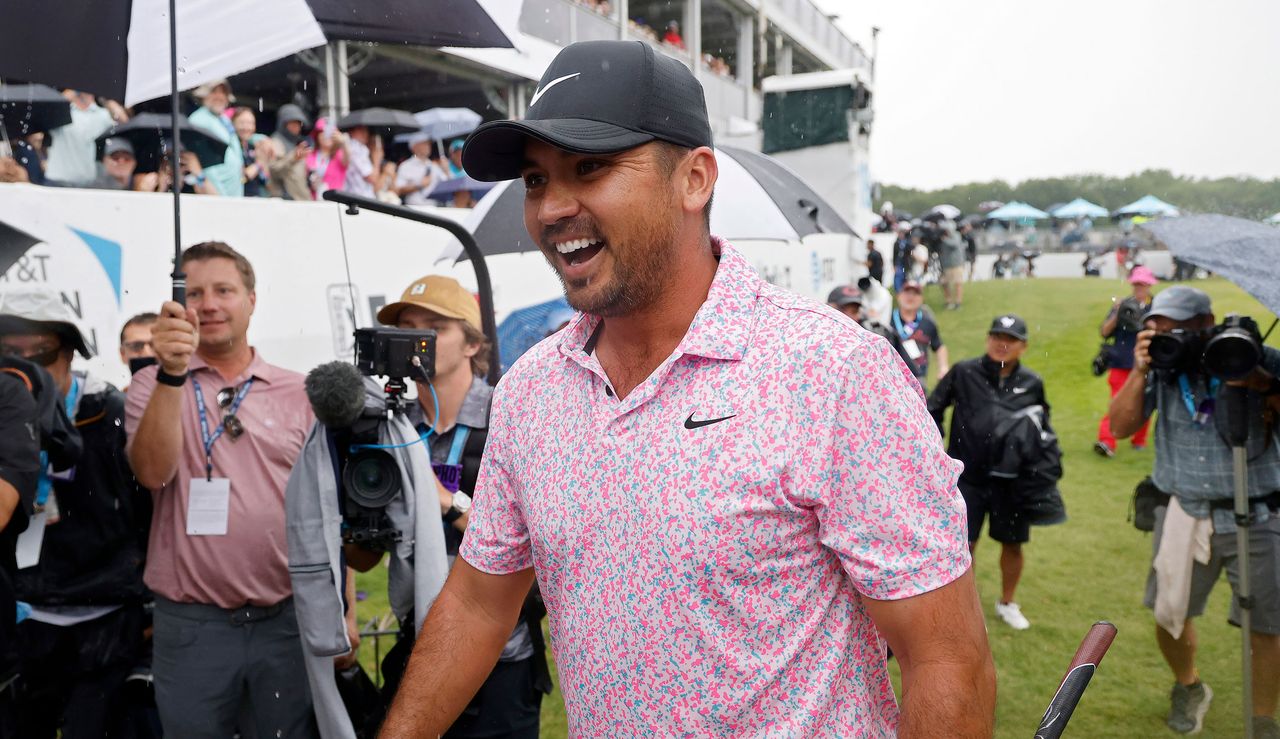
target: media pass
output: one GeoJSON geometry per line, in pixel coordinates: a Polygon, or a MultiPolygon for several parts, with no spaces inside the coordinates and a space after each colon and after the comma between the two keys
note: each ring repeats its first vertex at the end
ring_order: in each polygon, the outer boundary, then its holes
{"type": "Polygon", "coordinates": [[[192,536],[213,535],[225,535],[227,531],[229,508],[229,478],[216,478],[210,479],[198,478],[192,479],[187,512],[187,534],[192,536]]]}

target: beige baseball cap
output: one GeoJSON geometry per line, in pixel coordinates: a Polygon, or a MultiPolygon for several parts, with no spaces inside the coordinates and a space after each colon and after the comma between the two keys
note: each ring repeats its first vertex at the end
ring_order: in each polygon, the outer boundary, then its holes
{"type": "Polygon", "coordinates": [[[476,298],[455,279],[439,275],[427,275],[416,280],[403,292],[400,301],[383,306],[378,312],[377,319],[381,324],[394,326],[398,321],[400,314],[406,307],[416,306],[446,317],[464,320],[478,331],[483,331],[479,306],[476,298]]]}

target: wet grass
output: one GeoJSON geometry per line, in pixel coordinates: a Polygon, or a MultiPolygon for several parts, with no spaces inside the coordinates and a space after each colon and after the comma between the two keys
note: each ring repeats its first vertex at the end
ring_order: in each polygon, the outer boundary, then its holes
{"type": "MultiPolygon", "coordinates": [[[[1034,530],[1018,599],[1033,625],[1029,631],[1014,632],[995,617],[992,605],[999,593],[998,545],[985,539],[978,549],[975,565],[999,681],[997,737],[1030,737],[1081,638],[1095,620],[1109,620],[1120,632],[1071,721],[1068,737],[1144,737],[1172,735],[1163,724],[1172,677],[1155,647],[1153,619],[1141,602],[1152,540],[1125,521],[1133,486],[1151,469],[1152,451],[1134,452],[1123,442],[1115,459],[1104,459],[1092,453],[1098,422],[1109,400],[1105,378],[1094,378],[1087,369],[1099,343],[1096,331],[1113,297],[1127,294],[1126,286],[1113,280],[1043,279],[978,283],[968,286],[962,311],[942,311],[942,297],[933,286],[927,292],[953,360],[980,355],[991,318],[1008,310],[1020,313],[1031,327],[1031,345],[1023,362],[1044,376],[1054,424],[1062,442],[1066,474],[1061,486],[1070,520],[1064,525],[1034,530]]],[[[1203,737],[1240,736],[1240,635],[1226,623],[1229,591],[1224,580],[1214,592],[1205,616],[1199,620],[1201,676],[1216,692],[1203,737]]],[[[1219,318],[1232,311],[1254,316],[1265,329],[1273,316],[1240,290],[1220,279],[1196,283],[1212,296],[1219,318]]],[[[360,577],[358,587],[369,595],[358,607],[362,623],[387,611],[384,568],[360,577]]],[[[543,702],[543,736],[553,739],[568,735],[559,691],[543,702]]],[[[373,645],[369,639],[361,649],[363,662],[372,671],[373,645]]]]}

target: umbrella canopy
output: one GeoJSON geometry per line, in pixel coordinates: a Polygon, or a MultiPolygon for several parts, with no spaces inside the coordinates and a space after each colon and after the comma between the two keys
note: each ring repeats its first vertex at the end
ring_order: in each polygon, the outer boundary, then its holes
{"type": "Polygon", "coordinates": [[[1050,218],[1049,214],[1021,201],[1012,201],[988,213],[986,218],[997,220],[1037,220],[1050,218]]]}
{"type": "Polygon", "coordinates": [[[452,200],[454,194],[460,191],[470,191],[477,197],[482,196],[495,187],[497,183],[480,181],[464,176],[442,181],[436,183],[428,194],[428,198],[441,201],[452,200]]]}
{"type": "Polygon", "coordinates": [[[501,369],[504,374],[520,356],[552,332],[556,330],[563,321],[571,319],[574,312],[562,296],[546,302],[512,311],[497,328],[501,369]]]}
{"type": "Polygon", "coordinates": [[[473,131],[483,120],[479,114],[468,108],[433,108],[413,114],[419,128],[415,133],[397,135],[396,142],[405,141],[418,133],[431,139],[440,141],[466,135],[473,131]]]}
{"type": "Polygon", "coordinates": [[[978,204],[979,211],[986,212],[994,210],[1004,205],[1004,201],[994,200],[987,200],[989,201],[984,201],[978,204]]]}
{"type": "Polygon", "coordinates": [[[1061,219],[1094,218],[1106,217],[1110,214],[1108,210],[1082,198],[1077,198],[1049,212],[1053,217],[1061,219]]]}
{"type": "Polygon", "coordinates": [[[1274,225],[1280,225],[1280,212],[1279,212],[1269,217],[1264,220],[1264,222],[1274,225]]]}
{"type": "MultiPolygon", "coordinates": [[[[252,69],[335,39],[437,46],[510,47],[510,42],[476,0],[295,0],[274,0],[267,6],[259,0],[183,0],[177,4],[178,88],[183,90],[252,69]],[[228,34],[210,29],[235,30],[228,34]]],[[[23,0],[6,4],[0,30],[0,78],[10,78],[88,91],[132,105],[168,94],[171,85],[168,0],[97,0],[87,3],[45,3],[23,0]]]]}
{"type": "Polygon", "coordinates": [[[34,84],[0,85],[0,125],[9,137],[22,137],[32,133],[51,130],[71,123],[70,103],[59,91],[44,85],[34,84]]]}
{"type": "Polygon", "coordinates": [[[418,124],[414,116],[406,111],[385,108],[375,107],[351,112],[337,120],[336,127],[340,130],[346,130],[359,126],[388,130],[394,132],[412,131],[418,128],[418,124]]]}
{"type": "Polygon", "coordinates": [[[1179,215],[1180,211],[1174,206],[1152,195],[1147,195],[1115,211],[1113,215],[1173,216],[1179,215]]]}
{"type": "MultiPolygon", "coordinates": [[[[133,145],[137,162],[136,171],[141,173],[157,171],[163,155],[164,141],[171,140],[172,122],[170,116],[152,113],[141,113],[124,123],[111,129],[96,140],[100,159],[106,139],[114,137],[126,138],[133,145]]],[[[195,153],[203,168],[223,163],[227,145],[216,137],[191,124],[184,119],[179,120],[181,148],[195,153]]]]}
{"type": "Polygon", "coordinates": [[[948,220],[954,220],[958,218],[962,215],[962,211],[956,206],[949,204],[941,204],[935,206],[929,210],[928,214],[937,214],[948,220]]]}
{"type": "MultiPolygon", "coordinates": [[[[833,208],[787,168],[766,155],[732,147],[721,147],[716,150],[719,172],[711,215],[710,231],[729,240],[761,239],[794,241],[813,233],[856,233],[833,208]]],[[[486,255],[538,250],[526,231],[523,218],[525,187],[521,179],[498,183],[480,202],[468,218],[467,225],[486,255]]],[[[441,258],[465,258],[460,246],[455,243],[441,258]]]]}
{"type": "Polygon", "coordinates": [[[1209,214],[1151,221],[1140,225],[1167,246],[1174,256],[1225,277],[1253,296],[1274,313],[1280,314],[1280,230],[1257,222],[1223,215],[1209,214]]]}

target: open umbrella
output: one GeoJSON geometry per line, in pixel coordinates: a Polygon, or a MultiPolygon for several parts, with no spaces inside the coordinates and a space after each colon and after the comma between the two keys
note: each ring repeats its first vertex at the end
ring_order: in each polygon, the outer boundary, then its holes
{"type": "Polygon", "coordinates": [[[442,181],[436,183],[428,194],[428,198],[439,201],[451,201],[455,193],[462,191],[471,191],[478,199],[495,187],[497,183],[479,181],[464,175],[464,176],[442,181]]]}
{"type": "Polygon", "coordinates": [[[1076,198],[1070,202],[1049,211],[1053,217],[1061,219],[1094,218],[1106,217],[1110,212],[1106,209],[1082,198],[1076,198]]]}
{"type": "Polygon", "coordinates": [[[559,327],[560,323],[571,318],[574,312],[563,297],[558,297],[552,300],[512,311],[497,328],[498,342],[500,348],[501,368],[504,374],[521,355],[559,327]]]}
{"type": "Polygon", "coordinates": [[[1049,219],[1049,214],[1021,201],[1012,201],[986,214],[988,219],[1014,221],[1049,219]]]}
{"type": "MultiPolygon", "coordinates": [[[[128,121],[111,129],[96,140],[99,155],[108,138],[118,137],[127,139],[133,146],[137,163],[136,171],[142,173],[156,171],[162,158],[164,142],[172,139],[172,121],[169,115],[142,112],[128,121]]],[[[194,152],[203,167],[213,166],[223,162],[227,145],[219,139],[181,118],[179,125],[181,148],[194,152]]]]}
{"type": "MultiPolygon", "coordinates": [[[[483,119],[479,114],[468,108],[433,108],[413,114],[418,126],[416,133],[420,133],[438,142],[468,134],[480,125],[483,119]]],[[[396,142],[406,142],[413,134],[402,134],[396,137],[396,142]]]]}
{"type": "Polygon", "coordinates": [[[71,122],[70,103],[60,92],[48,86],[36,84],[0,85],[0,128],[7,137],[22,137],[32,133],[52,130],[71,122]]]}
{"type": "Polygon", "coordinates": [[[1144,223],[1139,227],[1150,232],[1178,258],[1224,277],[1248,292],[1274,313],[1280,314],[1280,230],[1251,220],[1216,214],[1207,214],[1155,220],[1144,223]]]}
{"type": "MultiPolygon", "coordinates": [[[[711,216],[710,232],[731,240],[759,239],[795,241],[814,233],[856,233],[837,212],[790,170],[767,155],[733,147],[719,147],[716,151],[719,170],[711,216]]],[[[523,218],[525,187],[521,179],[499,183],[481,200],[466,222],[484,253],[490,255],[538,250],[525,229],[523,218]]],[[[464,257],[459,244],[445,250],[442,258],[464,257]]]]}
{"type": "Polygon", "coordinates": [[[948,220],[954,220],[958,218],[962,215],[962,211],[956,206],[949,204],[939,204],[929,210],[927,214],[936,214],[948,220]]]}
{"type": "Polygon", "coordinates": [[[1135,216],[1176,216],[1181,213],[1176,207],[1152,195],[1146,195],[1138,200],[1116,210],[1112,215],[1122,216],[1126,215],[1135,216]]]}
{"type": "Polygon", "coordinates": [[[396,133],[415,131],[419,125],[412,114],[406,111],[378,107],[374,107],[351,112],[337,120],[336,127],[340,130],[348,130],[358,126],[362,126],[373,129],[380,129],[396,133]]]}

